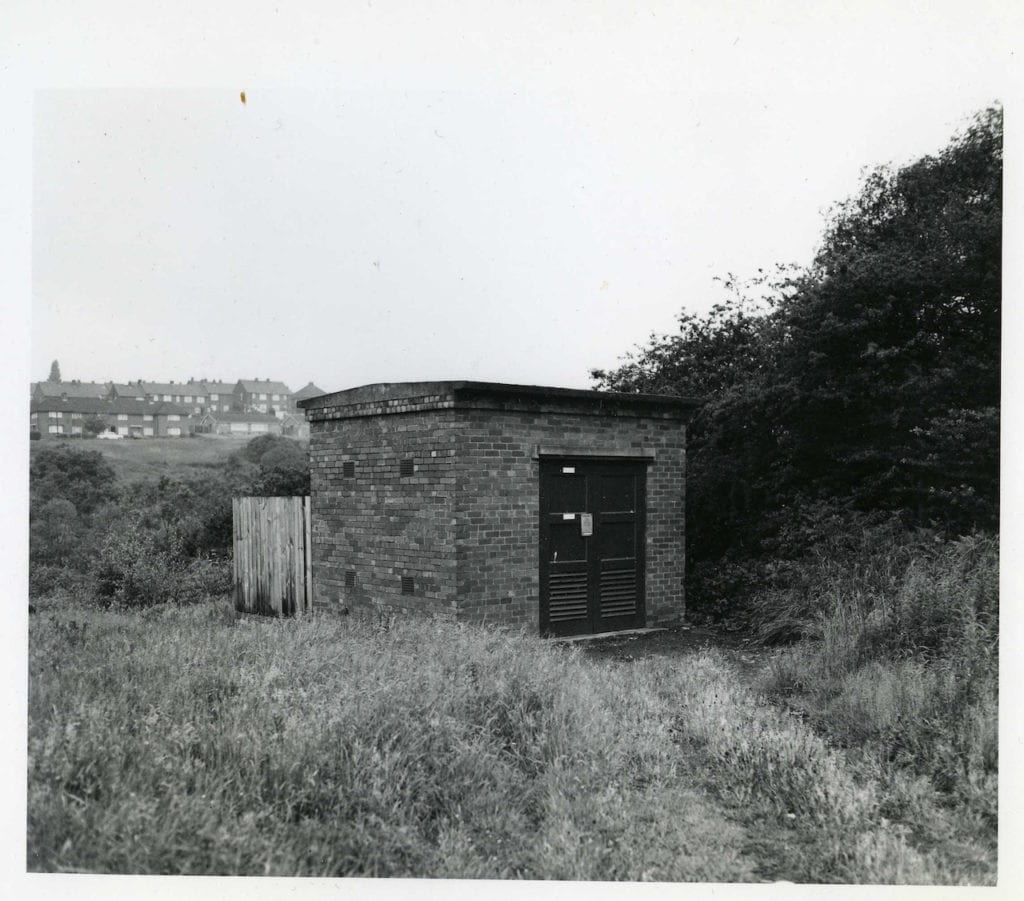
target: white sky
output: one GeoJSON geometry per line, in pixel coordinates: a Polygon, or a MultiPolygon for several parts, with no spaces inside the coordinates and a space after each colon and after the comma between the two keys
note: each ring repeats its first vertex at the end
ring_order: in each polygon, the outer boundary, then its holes
{"type": "MultiPolygon", "coordinates": [[[[29,379],[44,379],[55,356],[66,377],[101,380],[267,377],[334,390],[380,380],[471,378],[586,387],[590,366],[608,367],[652,332],[670,331],[679,310],[704,311],[719,295],[712,278],[811,258],[829,205],[856,192],[861,168],[938,151],[971,113],[998,99],[1006,104],[1008,150],[1021,147],[1017,125],[1024,4],[991,0],[920,2],[484,2],[148,2],[4,0],[0,12],[0,316],[5,396],[20,399],[0,461],[6,472],[24,471],[29,379]]],[[[24,607],[27,501],[23,482],[11,493],[4,546],[14,573],[9,631],[17,647],[0,671],[13,774],[24,774],[24,607]]],[[[1024,486],[1014,467],[1004,467],[1004,560],[1023,544],[1024,486]]],[[[1007,176],[1007,283],[1020,287],[1020,180],[1011,155],[1007,176]]],[[[24,779],[14,779],[2,862],[5,874],[24,868],[24,779]]],[[[1021,767],[1006,767],[1001,777],[1004,813],[1020,795],[1021,767]]],[[[1013,710],[1001,719],[1004,748],[1015,753],[1024,736],[1013,710]]],[[[71,881],[20,880],[16,893],[67,892],[71,881]]],[[[1024,871],[1008,843],[1001,854],[1001,889],[1024,871]]],[[[1003,325],[1008,346],[1021,347],[1021,322],[1011,301],[1003,325]]],[[[111,882],[76,880],[77,897],[106,897],[111,882]]],[[[424,883],[419,892],[469,896],[475,886],[424,883]]],[[[253,882],[216,882],[218,896],[249,896],[253,882]]],[[[1024,641],[1020,617],[1009,616],[1003,635],[1010,649],[1024,641]]],[[[1004,597],[1024,590],[1019,566],[1004,569],[1004,597]]],[[[180,881],[147,882],[148,896],[177,897],[180,881]]],[[[1009,391],[1004,436],[1019,430],[1020,411],[1009,391]]]]}
{"type": "Polygon", "coordinates": [[[829,205],[855,192],[862,167],[937,151],[972,112],[1004,96],[1013,35],[1005,8],[982,4],[936,16],[824,5],[775,5],[772,17],[678,2],[627,13],[622,5],[526,4],[489,17],[471,11],[424,14],[427,5],[349,4],[344,13],[292,15],[257,7],[207,17],[175,44],[173,20],[120,12],[111,24],[75,15],[54,30],[78,47],[68,59],[57,58],[35,100],[32,192],[31,377],[45,378],[55,357],[65,378],[102,380],[273,377],[298,388],[311,379],[328,391],[375,381],[460,377],[584,387],[590,366],[609,366],[651,333],[672,330],[679,310],[701,311],[721,296],[713,277],[810,260],[829,205]],[[190,64],[201,46],[218,37],[212,78],[190,64]],[[179,53],[180,80],[145,77],[179,53]],[[242,49],[262,36],[259,57],[242,49]]]}

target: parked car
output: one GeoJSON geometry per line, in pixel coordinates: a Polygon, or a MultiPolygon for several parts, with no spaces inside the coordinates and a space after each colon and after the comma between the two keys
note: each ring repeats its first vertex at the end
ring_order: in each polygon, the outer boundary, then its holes
{"type": "Polygon", "coordinates": [[[122,440],[124,436],[114,431],[105,431],[98,434],[97,438],[101,439],[116,440],[122,440]]]}

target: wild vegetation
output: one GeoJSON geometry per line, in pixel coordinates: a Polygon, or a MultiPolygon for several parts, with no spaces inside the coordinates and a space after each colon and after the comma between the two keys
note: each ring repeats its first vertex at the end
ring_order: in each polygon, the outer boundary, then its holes
{"type": "Polygon", "coordinates": [[[704,401],[689,434],[687,578],[690,615],[744,623],[762,645],[785,645],[759,687],[833,743],[869,760],[887,787],[887,815],[902,811],[916,837],[951,854],[994,861],[997,822],[998,570],[1002,139],[1002,110],[981,113],[942,152],[897,169],[885,167],[867,175],[860,195],[836,207],[814,264],[804,271],[781,270],[748,286],[726,281],[730,296],[704,317],[682,314],[678,334],[653,338],[614,371],[594,371],[599,386],[615,390],[699,395],[704,401]]]}
{"type": "Polygon", "coordinates": [[[50,871],[489,877],[628,880],[908,882],[991,882],[992,872],[976,860],[950,863],[930,848],[917,846],[872,769],[854,764],[797,720],[757,702],[719,658],[707,654],[687,662],[649,660],[614,669],[537,638],[430,622],[317,617],[287,622],[226,617],[224,606],[158,607],[142,613],[65,608],[43,611],[31,621],[29,768],[29,868],[50,871]]]}
{"type": "MultiPolygon", "coordinates": [[[[120,479],[107,458],[108,450],[85,450],[81,441],[34,447],[30,462],[30,596],[37,605],[84,596],[101,605],[144,607],[164,603],[194,603],[223,594],[230,589],[229,561],[232,541],[231,496],[308,493],[308,465],[304,448],[296,441],[275,436],[262,436],[240,446],[232,442],[229,456],[220,451],[219,458],[180,452],[147,478],[120,479]]],[[[147,441],[125,442],[114,453],[123,465],[131,453],[145,457],[153,452],[147,441]]],[[[206,442],[177,440],[176,449],[206,442]]]]}

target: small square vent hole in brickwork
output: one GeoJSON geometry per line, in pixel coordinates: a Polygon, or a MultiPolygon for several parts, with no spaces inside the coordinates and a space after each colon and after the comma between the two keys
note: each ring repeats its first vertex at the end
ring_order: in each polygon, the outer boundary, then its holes
{"type": "Polygon", "coordinates": [[[414,581],[412,576],[401,576],[401,593],[404,595],[414,595],[414,581]]]}
{"type": "Polygon", "coordinates": [[[343,462],[342,469],[342,475],[347,478],[354,477],[355,471],[355,463],[352,461],[343,462]]]}
{"type": "Polygon", "coordinates": [[[345,574],[345,587],[350,589],[355,587],[355,577],[356,575],[354,570],[347,570],[345,574]]]}
{"type": "Polygon", "coordinates": [[[410,458],[401,460],[400,465],[400,473],[401,477],[414,476],[414,463],[413,459],[410,458]]]}

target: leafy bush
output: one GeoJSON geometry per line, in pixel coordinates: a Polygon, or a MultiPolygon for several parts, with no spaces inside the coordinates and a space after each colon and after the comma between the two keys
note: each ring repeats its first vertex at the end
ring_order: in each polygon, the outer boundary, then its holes
{"type": "Polygon", "coordinates": [[[302,496],[310,493],[308,448],[300,442],[290,438],[267,434],[253,439],[240,451],[232,455],[228,469],[233,475],[234,483],[241,493],[256,496],[302,496]]]}
{"type": "Polygon", "coordinates": [[[176,478],[162,477],[156,481],[135,482],[126,489],[122,509],[133,511],[142,526],[166,534],[165,545],[178,555],[227,557],[230,553],[232,542],[232,495],[238,491],[224,473],[204,473],[176,478]]]}
{"type": "Polygon", "coordinates": [[[62,497],[56,497],[42,503],[33,513],[30,519],[30,559],[33,563],[63,567],[80,563],[82,559],[82,544],[85,525],[80,519],[74,504],[62,497]]]}
{"type": "Polygon", "coordinates": [[[166,603],[195,604],[228,592],[232,585],[230,567],[224,562],[185,557],[181,551],[180,540],[171,533],[147,528],[137,520],[124,527],[112,530],[106,537],[91,565],[91,576],[96,598],[104,606],[114,605],[127,608],[144,608],[166,603]]]}
{"type": "Polygon", "coordinates": [[[85,451],[68,447],[40,448],[30,459],[30,501],[32,510],[38,511],[49,501],[61,498],[70,502],[79,516],[88,517],[99,507],[117,498],[116,475],[99,451],[85,451]]]}
{"type": "Polygon", "coordinates": [[[78,595],[81,599],[89,590],[89,578],[78,568],[40,563],[33,563],[29,568],[29,597],[33,600],[56,594],[78,595]]]}

